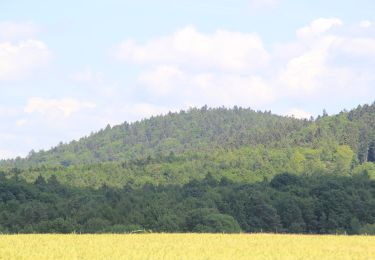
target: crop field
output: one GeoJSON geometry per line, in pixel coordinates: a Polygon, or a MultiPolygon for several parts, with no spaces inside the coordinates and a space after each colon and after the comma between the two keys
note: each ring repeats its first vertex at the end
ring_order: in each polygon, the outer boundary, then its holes
{"type": "Polygon", "coordinates": [[[375,237],[367,236],[343,236],[293,235],[247,234],[230,235],[222,234],[148,234],[126,235],[50,235],[0,235],[0,259],[375,259],[375,237]]]}

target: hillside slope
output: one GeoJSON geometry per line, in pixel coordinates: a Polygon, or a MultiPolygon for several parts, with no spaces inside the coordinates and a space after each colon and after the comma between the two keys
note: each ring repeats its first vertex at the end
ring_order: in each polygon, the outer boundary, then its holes
{"type": "Polygon", "coordinates": [[[274,115],[269,112],[256,112],[250,109],[237,108],[229,109],[224,108],[210,109],[204,107],[200,109],[192,109],[162,116],[153,117],[131,124],[125,123],[112,127],[108,126],[96,133],[68,144],[61,144],[49,151],[31,152],[27,158],[7,161],[3,161],[0,165],[13,165],[17,167],[49,165],[56,166],[60,165],[67,166],[75,164],[88,164],[112,161],[120,161],[143,158],[148,156],[167,155],[171,152],[179,154],[189,151],[207,151],[219,148],[236,148],[248,145],[267,145],[282,142],[292,133],[310,125],[309,121],[274,115]]]}
{"type": "Polygon", "coordinates": [[[324,174],[349,175],[364,173],[375,179],[375,104],[360,106],[350,111],[345,111],[333,116],[324,115],[313,121],[302,120],[274,115],[269,112],[256,112],[250,109],[235,108],[231,109],[219,108],[210,110],[206,107],[155,117],[130,124],[126,123],[118,126],[108,127],[94,134],[68,144],[62,144],[48,151],[33,152],[26,158],[0,162],[0,171],[10,177],[16,175],[32,182],[40,175],[46,178],[56,175],[59,181],[76,186],[99,187],[104,184],[120,187],[129,184],[139,186],[146,183],[165,184],[183,184],[195,179],[203,179],[209,172],[217,179],[225,177],[233,181],[246,183],[272,179],[275,175],[286,172],[302,175],[324,174]]]}

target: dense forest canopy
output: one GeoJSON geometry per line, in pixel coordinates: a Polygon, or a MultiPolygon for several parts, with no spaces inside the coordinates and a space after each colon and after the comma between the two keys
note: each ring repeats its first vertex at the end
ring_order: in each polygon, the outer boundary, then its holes
{"type": "Polygon", "coordinates": [[[107,232],[116,233],[131,232],[143,230],[156,232],[246,232],[301,233],[310,233],[375,234],[375,181],[370,180],[365,174],[353,177],[325,176],[302,177],[284,173],[275,177],[269,182],[260,182],[253,184],[237,184],[225,178],[218,181],[209,174],[201,181],[192,181],[182,186],[169,185],[165,186],[155,186],[151,184],[135,189],[128,185],[120,189],[104,186],[99,189],[69,187],[60,184],[54,176],[47,180],[39,176],[33,185],[15,178],[7,179],[1,176],[0,189],[0,232],[11,233],[51,233],[98,233],[107,232]]]}

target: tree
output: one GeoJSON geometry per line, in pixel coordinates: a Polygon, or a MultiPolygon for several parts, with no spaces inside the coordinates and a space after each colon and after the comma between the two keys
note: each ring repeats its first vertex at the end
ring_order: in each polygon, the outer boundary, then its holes
{"type": "Polygon", "coordinates": [[[371,141],[373,142],[370,142],[368,152],[367,161],[370,162],[375,162],[375,141],[371,141]]]}
{"type": "Polygon", "coordinates": [[[303,233],[305,229],[305,223],[302,217],[302,213],[295,198],[290,195],[285,195],[279,194],[275,206],[277,210],[277,213],[280,217],[282,225],[285,231],[295,233],[303,233]]]}
{"type": "Polygon", "coordinates": [[[241,229],[238,223],[232,216],[224,214],[216,213],[215,214],[215,210],[209,209],[199,209],[191,212],[187,219],[187,224],[188,230],[192,232],[207,233],[237,233],[241,231],[241,229]]]}
{"type": "Polygon", "coordinates": [[[267,203],[262,194],[258,192],[251,192],[249,193],[242,191],[232,195],[230,202],[232,215],[237,219],[240,225],[244,231],[249,232],[277,232],[281,229],[280,221],[275,208],[271,204],[267,203]]]}
{"type": "Polygon", "coordinates": [[[37,185],[42,186],[46,185],[46,182],[43,176],[39,175],[35,181],[34,183],[37,185]]]}

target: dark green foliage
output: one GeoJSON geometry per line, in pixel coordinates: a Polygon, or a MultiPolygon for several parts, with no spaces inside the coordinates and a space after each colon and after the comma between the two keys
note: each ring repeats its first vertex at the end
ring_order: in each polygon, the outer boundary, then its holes
{"type": "Polygon", "coordinates": [[[295,233],[302,233],[306,230],[305,223],[303,219],[302,212],[297,201],[296,197],[289,193],[285,193],[287,194],[282,194],[276,198],[274,203],[277,210],[277,212],[280,217],[281,222],[284,230],[295,233]]]}
{"type": "Polygon", "coordinates": [[[232,216],[224,214],[216,213],[209,213],[202,211],[204,212],[195,212],[195,214],[190,214],[188,218],[194,219],[195,225],[191,226],[189,231],[201,233],[216,233],[220,232],[225,233],[237,233],[241,231],[241,229],[238,223],[232,216]]]}
{"type": "Polygon", "coordinates": [[[368,224],[364,225],[361,229],[360,227],[359,233],[362,234],[371,235],[375,235],[375,223],[373,224],[368,224]]]}
{"type": "Polygon", "coordinates": [[[367,160],[370,162],[375,162],[375,141],[373,141],[369,144],[368,155],[367,160]]]}
{"type": "Polygon", "coordinates": [[[276,210],[272,205],[268,197],[263,193],[259,191],[253,191],[253,187],[241,187],[241,189],[237,191],[236,190],[232,191],[229,195],[229,209],[232,214],[236,216],[240,224],[246,232],[276,232],[280,231],[281,227],[279,217],[276,210]]]}
{"type": "Polygon", "coordinates": [[[285,190],[285,186],[274,186],[287,175],[283,174],[274,178],[271,183],[263,182],[252,184],[238,184],[225,181],[212,181],[212,176],[208,175],[204,180],[191,182],[183,186],[156,186],[148,184],[138,189],[129,188],[115,189],[105,186],[99,189],[81,188],[64,186],[52,178],[50,182],[31,184],[14,179],[3,179],[0,184],[0,231],[7,233],[73,233],[98,233],[109,232],[114,233],[147,232],[151,230],[155,232],[223,232],[227,233],[246,232],[324,233],[342,233],[353,234],[364,233],[373,234],[373,226],[375,222],[375,182],[364,176],[346,177],[330,176],[293,177],[294,181],[285,190]]]}
{"type": "Polygon", "coordinates": [[[290,185],[297,185],[300,180],[301,179],[292,174],[287,173],[283,173],[274,177],[271,182],[271,186],[276,189],[282,189],[290,185]]]}

